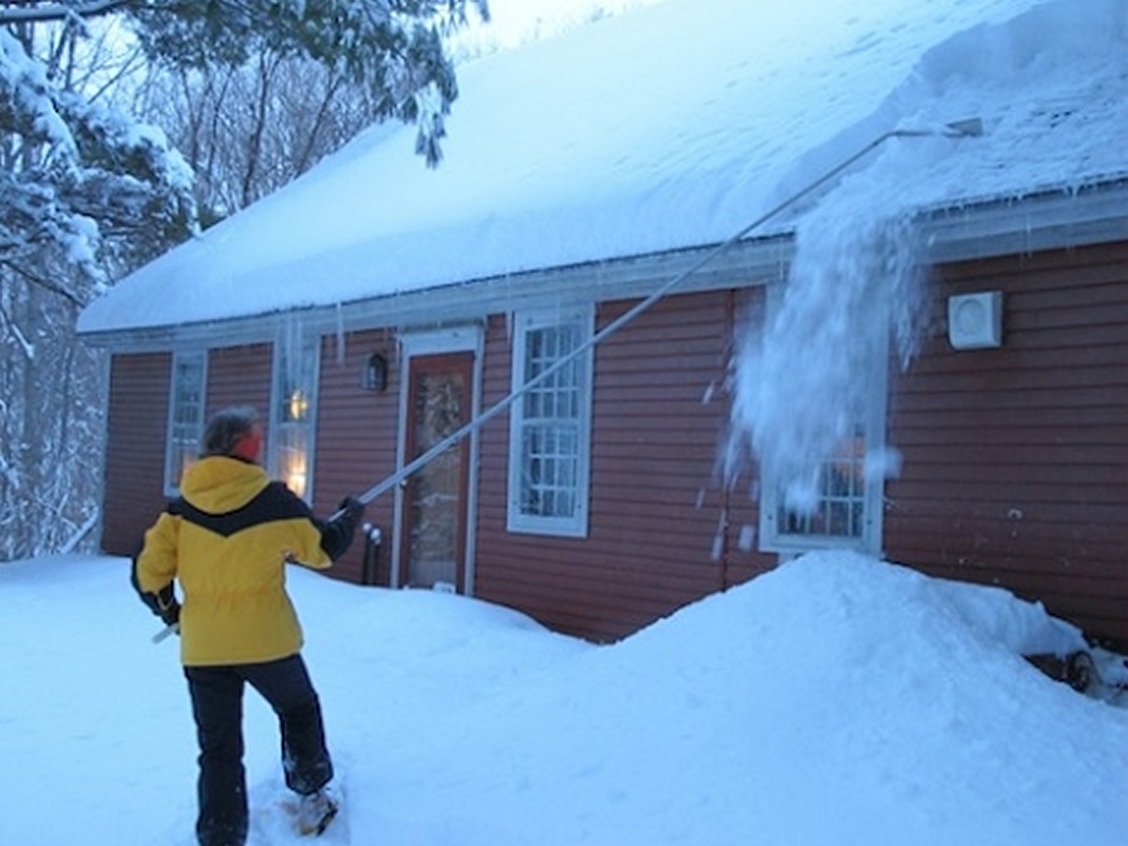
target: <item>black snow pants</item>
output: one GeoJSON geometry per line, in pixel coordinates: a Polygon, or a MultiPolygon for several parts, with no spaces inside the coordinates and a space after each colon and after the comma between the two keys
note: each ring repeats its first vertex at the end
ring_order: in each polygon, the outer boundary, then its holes
{"type": "Polygon", "coordinates": [[[333,768],[327,749],[319,701],[302,657],[298,655],[266,663],[225,666],[185,667],[197,730],[200,753],[199,760],[197,837],[200,846],[243,846],[247,837],[248,811],[243,754],[243,691],[247,682],[265,698],[279,718],[283,769],[288,787],[301,795],[316,792],[332,778],[333,768]]]}

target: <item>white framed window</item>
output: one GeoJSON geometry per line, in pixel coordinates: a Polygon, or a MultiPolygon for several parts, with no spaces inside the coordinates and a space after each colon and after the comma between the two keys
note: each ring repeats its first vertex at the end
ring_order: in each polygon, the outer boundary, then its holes
{"type": "Polygon", "coordinates": [[[870,356],[870,372],[859,375],[866,383],[864,407],[856,411],[853,431],[843,438],[834,454],[822,462],[813,496],[808,492],[804,509],[790,507],[779,478],[768,460],[762,467],[760,518],[761,550],[793,554],[824,548],[847,548],[878,555],[882,547],[884,479],[888,471],[885,446],[886,378],[887,357],[875,350],[870,356]]]}
{"type": "Polygon", "coordinates": [[[169,497],[179,495],[179,482],[186,467],[198,458],[201,450],[204,426],[207,356],[206,351],[174,352],[172,360],[169,411],[167,426],[164,486],[165,494],[169,497]]]}
{"type": "MultiPolygon", "coordinates": [[[[759,550],[790,556],[825,548],[845,548],[880,556],[883,540],[884,479],[893,469],[885,442],[890,346],[890,319],[879,302],[866,301],[864,313],[851,318],[867,321],[850,334],[848,347],[835,352],[850,361],[849,390],[844,394],[837,392],[842,388],[832,379],[829,387],[838,399],[820,412],[831,415],[822,421],[841,433],[836,446],[814,469],[814,474],[792,488],[793,501],[789,501],[787,486],[788,480],[769,454],[760,457],[759,550]]],[[[769,321],[785,307],[786,287],[781,283],[767,286],[766,304],[769,321]]],[[[793,457],[783,457],[785,464],[794,465],[793,457]]],[[[790,473],[807,473],[790,466],[790,473]]]]}
{"type": "Polygon", "coordinates": [[[567,311],[545,311],[518,313],[514,321],[512,386],[515,393],[557,364],[567,362],[541,382],[526,390],[510,407],[510,431],[507,528],[511,531],[575,537],[587,536],[590,465],[591,393],[593,358],[591,348],[574,354],[591,339],[594,316],[594,308],[588,307],[567,311]]]}
{"type": "Polygon", "coordinates": [[[761,535],[764,539],[763,548],[770,551],[794,553],[829,547],[855,549],[876,554],[880,552],[883,479],[880,473],[869,472],[873,469],[871,442],[864,426],[857,426],[853,436],[845,440],[837,454],[823,463],[814,500],[810,508],[799,509],[791,508],[778,484],[771,482],[765,486],[765,495],[761,504],[761,535]]]}
{"type": "Polygon", "coordinates": [[[313,455],[315,440],[316,405],[320,356],[320,338],[302,338],[301,332],[292,331],[284,333],[274,347],[273,382],[269,423],[268,469],[272,477],[281,480],[297,495],[307,501],[311,500],[313,487],[313,455]]]}

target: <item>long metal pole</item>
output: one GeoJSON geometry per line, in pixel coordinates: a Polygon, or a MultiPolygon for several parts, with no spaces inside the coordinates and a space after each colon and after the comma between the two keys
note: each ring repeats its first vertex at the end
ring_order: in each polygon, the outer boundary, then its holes
{"type": "MultiPolygon", "coordinates": [[[[709,251],[689,268],[673,278],[594,335],[585,343],[438,443],[396,472],[363,493],[357,498],[366,505],[397,485],[455,444],[507,409],[530,390],[544,382],[569,363],[613,334],[665,297],[686,279],[701,270],[753,231],[838,175],[890,138],[941,135],[948,137],[977,137],[983,133],[982,122],[977,118],[947,124],[945,131],[892,130],[881,135],[847,158],[709,251]]],[[[178,630],[178,626],[170,625],[153,637],[153,642],[159,642],[178,630]]],[[[330,519],[340,516],[344,510],[337,510],[330,519]]]]}
{"type": "MultiPolygon", "coordinates": [[[[690,267],[668,281],[646,298],[621,315],[570,353],[449,435],[394,473],[361,494],[358,499],[366,505],[400,483],[458,442],[506,410],[531,390],[540,385],[573,361],[621,329],[670,293],[688,278],[715,260],[752,232],[841,173],[891,137],[930,134],[894,130],[883,134],[829,170],[817,179],[758,218],[709,251],[690,267]]],[[[338,511],[332,517],[336,517],[342,512],[338,511]]]]}

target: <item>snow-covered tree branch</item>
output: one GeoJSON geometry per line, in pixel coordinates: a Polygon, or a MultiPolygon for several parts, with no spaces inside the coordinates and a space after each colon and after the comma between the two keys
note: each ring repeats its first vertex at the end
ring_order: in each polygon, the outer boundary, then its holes
{"type": "Polygon", "coordinates": [[[87,2],[66,3],[62,2],[37,2],[37,0],[10,0],[0,7],[0,24],[17,24],[59,22],[73,17],[86,18],[104,15],[127,6],[136,0],[91,0],[87,2]]]}
{"type": "MultiPolygon", "coordinates": [[[[208,143],[253,151],[238,171],[211,178],[215,184],[240,186],[234,201],[217,205],[222,214],[249,202],[309,166],[328,146],[347,140],[333,133],[337,92],[365,90],[365,105],[358,120],[397,119],[420,126],[418,147],[429,165],[438,164],[444,115],[457,95],[453,66],[444,52],[443,34],[463,24],[468,6],[488,14],[482,0],[0,0],[0,357],[0,394],[4,403],[0,433],[0,561],[58,549],[94,514],[103,439],[103,361],[74,340],[74,321],[79,309],[125,272],[160,253],[198,228],[196,169],[212,163],[193,155],[190,166],[158,127],[145,124],[122,105],[135,106],[138,59],[189,88],[202,79],[236,79],[259,67],[258,107],[245,135],[212,136],[208,143]],[[273,129],[279,80],[304,68],[304,74],[321,69],[324,84],[296,87],[321,98],[297,106],[309,131],[298,143],[279,141],[273,129]],[[106,43],[139,45],[128,64],[103,65],[106,43]],[[297,170],[277,167],[278,148],[293,147],[297,170]]],[[[219,107],[198,111],[196,118],[221,116],[219,107]]]]}

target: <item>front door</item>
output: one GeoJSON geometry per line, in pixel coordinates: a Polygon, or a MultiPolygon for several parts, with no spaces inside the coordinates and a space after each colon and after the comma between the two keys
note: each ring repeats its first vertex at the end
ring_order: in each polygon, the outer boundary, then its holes
{"type": "MultiPolygon", "coordinates": [[[[462,438],[404,481],[399,570],[399,585],[462,591],[465,572],[468,478],[470,447],[469,438],[462,438]]],[[[408,401],[405,436],[406,462],[411,462],[471,420],[473,354],[468,352],[410,356],[408,363],[408,401]]]]}

